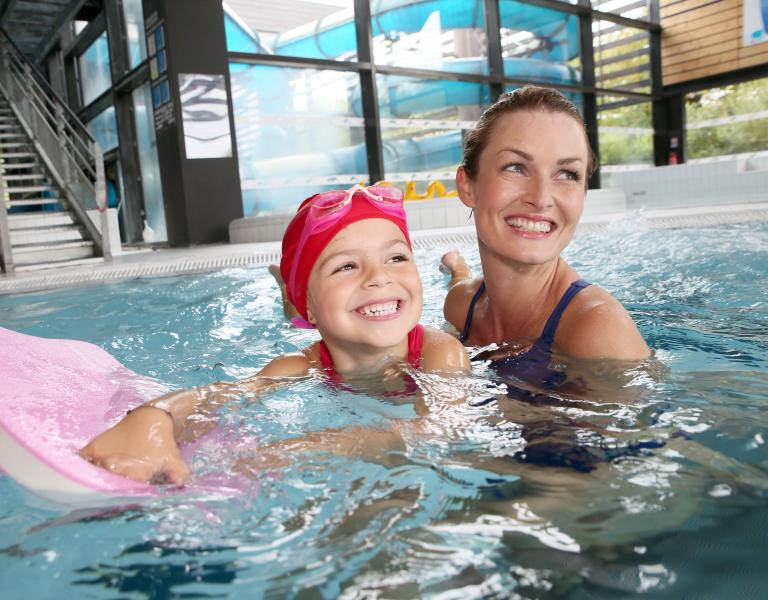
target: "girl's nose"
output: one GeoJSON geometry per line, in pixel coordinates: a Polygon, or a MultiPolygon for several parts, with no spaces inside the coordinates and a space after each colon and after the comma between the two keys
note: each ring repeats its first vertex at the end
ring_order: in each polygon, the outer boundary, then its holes
{"type": "Polygon", "coordinates": [[[371,264],[366,267],[365,287],[380,287],[391,283],[391,278],[389,273],[385,266],[380,264],[371,264]]]}

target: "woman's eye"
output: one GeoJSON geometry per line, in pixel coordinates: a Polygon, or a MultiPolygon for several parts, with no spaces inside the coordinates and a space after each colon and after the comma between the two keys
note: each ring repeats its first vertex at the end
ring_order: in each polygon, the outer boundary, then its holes
{"type": "Polygon", "coordinates": [[[581,181],[581,174],[575,170],[563,169],[558,173],[558,178],[570,180],[575,181],[581,181]]]}
{"type": "Polygon", "coordinates": [[[503,170],[507,172],[518,173],[523,173],[524,171],[524,167],[522,164],[518,163],[514,163],[504,166],[503,170]]]}

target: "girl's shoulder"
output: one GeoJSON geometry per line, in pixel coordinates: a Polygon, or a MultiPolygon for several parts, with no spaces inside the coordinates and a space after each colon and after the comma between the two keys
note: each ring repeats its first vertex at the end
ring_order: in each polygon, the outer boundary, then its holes
{"type": "Polygon", "coordinates": [[[307,375],[312,368],[319,368],[320,363],[319,344],[316,342],[299,352],[291,353],[279,356],[272,360],[260,371],[259,375],[271,377],[286,377],[307,375]]]}
{"type": "Polygon", "coordinates": [[[421,368],[428,371],[466,372],[470,371],[470,361],[463,344],[454,336],[444,331],[430,327],[423,326],[424,334],[421,355],[421,368]]]}
{"type": "Polygon", "coordinates": [[[585,288],[576,295],[563,315],[556,336],[556,346],[566,354],[583,358],[602,358],[628,360],[643,359],[650,355],[650,350],[642,337],[630,315],[621,303],[607,291],[594,284],[585,288]]]}

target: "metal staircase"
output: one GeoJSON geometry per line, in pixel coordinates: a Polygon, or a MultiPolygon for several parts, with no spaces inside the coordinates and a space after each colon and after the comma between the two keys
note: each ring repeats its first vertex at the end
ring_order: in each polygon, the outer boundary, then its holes
{"type": "Polygon", "coordinates": [[[16,271],[46,267],[94,258],[94,243],[86,238],[84,229],[78,225],[75,215],[62,204],[62,193],[47,174],[35,151],[34,145],[24,131],[6,99],[0,96],[0,172],[3,180],[0,186],[4,193],[11,252],[16,271]]]}
{"type": "Polygon", "coordinates": [[[45,80],[25,59],[4,32],[0,30],[0,264],[7,275],[17,271],[64,266],[109,258],[109,232],[106,215],[106,192],[101,151],[91,134],[50,88],[45,80]]]}

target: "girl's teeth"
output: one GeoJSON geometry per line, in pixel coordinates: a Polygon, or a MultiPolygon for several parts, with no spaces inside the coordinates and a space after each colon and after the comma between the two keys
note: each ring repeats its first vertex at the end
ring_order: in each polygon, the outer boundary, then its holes
{"type": "Polygon", "coordinates": [[[369,305],[359,309],[359,312],[365,316],[380,316],[396,312],[398,304],[398,300],[386,303],[369,305]]]}
{"type": "Polygon", "coordinates": [[[530,232],[548,233],[551,229],[551,223],[547,221],[535,221],[517,217],[513,218],[506,219],[507,224],[523,231],[530,232]]]}

